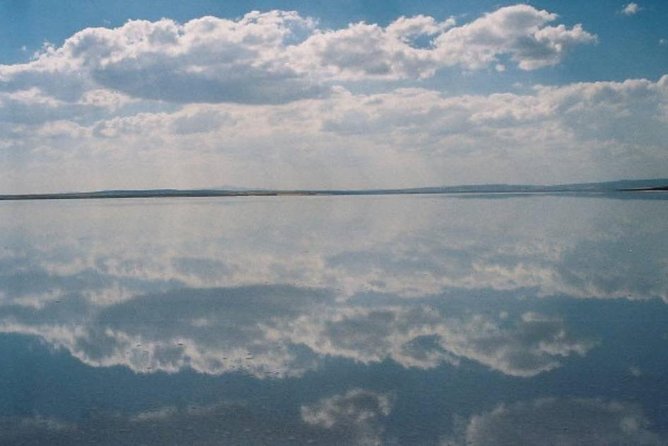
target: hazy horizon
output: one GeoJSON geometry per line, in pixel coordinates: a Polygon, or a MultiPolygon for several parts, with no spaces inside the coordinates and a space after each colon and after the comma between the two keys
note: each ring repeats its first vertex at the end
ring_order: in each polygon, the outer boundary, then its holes
{"type": "Polygon", "coordinates": [[[622,179],[597,182],[582,182],[551,184],[527,184],[505,183],[483,183],[428,185],[398,188],[389,187],[385,188],[368,188],[358,189],[346,187],[336,187],[324,189],[310,188],[299,189],[277,188],[259,188],[239,186],[197,187],[187,189],[171,188],[123,189],[77,190],[46,192],[36,191],[17,194],[7,194],[0,192],[0,198],[15,195],[20,196],[41,195],[39,196],[72,194],[90,194],[120,192],[131,192],[172,191],[177,192],[200,191],[241,192],[253,191],[264,192],[325,192],[330,191],[343,192],[348,191],[352,192],[395,191],[406,191],[426,189],[432,189],[483,188],[487,187],[496,188],[510,187],[545,188],[576,186],[596,186],[611,185],[619,183],[633,183],[641,185],[629,187],[668,187],[668,178],[645,178],[641,179],[622,179]]]}

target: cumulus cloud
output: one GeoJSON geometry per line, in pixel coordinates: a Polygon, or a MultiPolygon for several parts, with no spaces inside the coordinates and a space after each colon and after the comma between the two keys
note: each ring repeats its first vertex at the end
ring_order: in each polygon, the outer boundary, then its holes
{"type": "Polygon", "coordinates": [[[621,11],[621,13],[627,16],[635,15],[636,14],[643,9],[636,3],[632,2],[625,5],[621,11]]]}
{"type": "Polygon", "coordinates": [[[184,188],[231,184],[265,188],[394,187],[427,184],[487,182],[563,182],[616,177],[658,177],[666,170],[667,78],[527,87],[501,93],[460,95],[414,87],[396,89],[384,81],[426,78],[440,69],[488,70],[533,69],[559,62],[574,44],[594,41],[594,37],[580,27],[559,25],[555,14],[522,4],[499,9],[462,25],[426,16],[401,17],[385,26],[359,22],[340,29],[322,29],[316,21],[291,12],[250,13],[236,20],[205,17],[181,24],[165,19],[157,22],[135,21],[114,29],[96,28],[82,30],[57,47],[48,47],[30,63],[0,66],[1,190],[6,193],[107,188],[184,188]],[[383,91],[372,94],[350,84],[383,81],[383,91]]]}
{"type": "Polygon", "coordinates": [[[305,72],[315,72],[322,71],[324,76],[333,79],[387,78],[391,79],[431,77],[437,68],[446,64],[436,58],[433,47],[422,48],[411,46],[412,39],[417,36],[437,36],[455,24],[452,18],[440,23],[429,17],[419,16],[410,18],[403,17],[384,28],[375,24],[357,23],[343,29],[316,33],[299,46],[293,49],[299,70],[305,72]]]}
{"type": "Polygon", "coordinates": [[[24,65],[4,66],[0,70],[0,86],[5,90],[13,91],[23,89],[28,85],[34,85],[54,96],[68,100],[75,100],[94,86],[122,92],[134,97],[181,102],[283,102],[307,96],[316,96],[322,93],[322,89],[300,76],[283,61],[285,49],[300,34],[313,29],[314,22],[293,12],[274,11],[266,13],[249,13],[237,21],[206,17],[195,19],[182,25],[166,18],[157,22],[131,21],[117,29],[89,28],[81,31],[68,38],[60,48],[49,47],[33,61],[24,65]]]}
{"type": "Polygon", "coordinates": [[[439,23],[430,17],[420,16],[409,18],[401,18],[384,28],[374,24],[358,23],[341,30],[317,33],[293,50],[300,56],[302,70],[315,71],[324,68],[327,75],[335,79],[389,78],[394,79],[431,77],[436,70],[446,67],[460,67],[469,71],[494,66],[501,56],[509,56],[522,70],[531,70],[559,63],[567,50],[576,45],[596,42],[596,36],[584,31],[580,24],[569,29],[563,25],[553,26],[547,25],[558,17],[554,14],[525,5],[515,5],[502,8],[464,25],[455,26],[453,18],[439,23]],[[416,36],[427,36],[432,39],[428,46],[416,46],[411,43],[416,36]]]}
{"type": "Polygon", "coordinates": [[[48,46],[32,61],[24,64],[0,66],[0,90],[12,92],[36,88],[48,95],[63,101],[76,102],[89,92],[101,89],[121,92],[131,97],[182,103],[283,103],[305,98],[323,97],[330,90],[326,81],[377,79],[410,79],[429,77],[440,68],[457,66],[467,69],[479,69],[494,65],[498,57],[508,54],[521,69],[530,70],[558,63],[571,46],[595,41],[595,37],[577,25],[572,28],[548,25],[557,15],[525,5],[516,5],[500,9],[468,24],[457,27],[452,18],[440,21],[428,16],[401,17],[385,27],[375,24],[355,23],[341,29],[319,29],[316,20],[288,11],[251,12],[237,20],[203,17],[181,24],[167,18],[154,22],[136,20],[114,29],[87,28],[71,36],[60,47],[48,46]],[[415,43],[421,39],[428,39],[427,46],[415,43]]]}
{"type": "Polygon", "coordinates": [[[530,70],[558,63],[568,49],[574,45],[595,42],[597,37],[585,31],[579,24],[569,29],[563,25],[553,26],[546,25],[557,18],[556,14],[543,10],[538,10],[528,5],[516,5],[500,9],[461,27],[454,28],[436,38],[435,45],[441,59],[456,64],[461,64],[468,69],[476,69],[496,63],[498,55],[509,55],[521,69],[530,70]]]}

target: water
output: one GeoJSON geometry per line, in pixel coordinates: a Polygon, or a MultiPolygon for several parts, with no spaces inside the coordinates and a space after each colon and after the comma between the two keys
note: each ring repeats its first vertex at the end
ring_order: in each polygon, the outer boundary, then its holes
{"type": "Polygon", "coordinates": [[[200,199],[148,199],[0,203],[0,444],[111,444],[432,444],[436,445],[597,444],[668,444],[668,208],[663,200],[529,196],[525,197],[379,196],[200,199]]]}

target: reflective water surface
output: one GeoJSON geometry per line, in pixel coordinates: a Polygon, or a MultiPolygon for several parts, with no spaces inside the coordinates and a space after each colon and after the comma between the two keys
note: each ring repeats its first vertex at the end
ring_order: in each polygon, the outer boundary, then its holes
{"type": "Polygon", "coordinates": [[[665,200],[560,197],[346,196],[317,197],[0,202],[0,444],[51,445],[94,444],[342,444],[507,445],[530,444],[668,445],[668,208],[665,200]]]}

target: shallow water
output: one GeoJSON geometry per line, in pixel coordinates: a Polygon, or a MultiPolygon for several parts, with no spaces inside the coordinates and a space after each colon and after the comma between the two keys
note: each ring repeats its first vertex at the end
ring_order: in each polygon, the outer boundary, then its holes
{"type": "Polygon", "coordinates": [[[668,213],[667,201],[549,196],[459,198],[454,196],[321,197],[92,200],[88,201],[0,202],[0,444],[473,444],[668,444],[668,213]]]}

